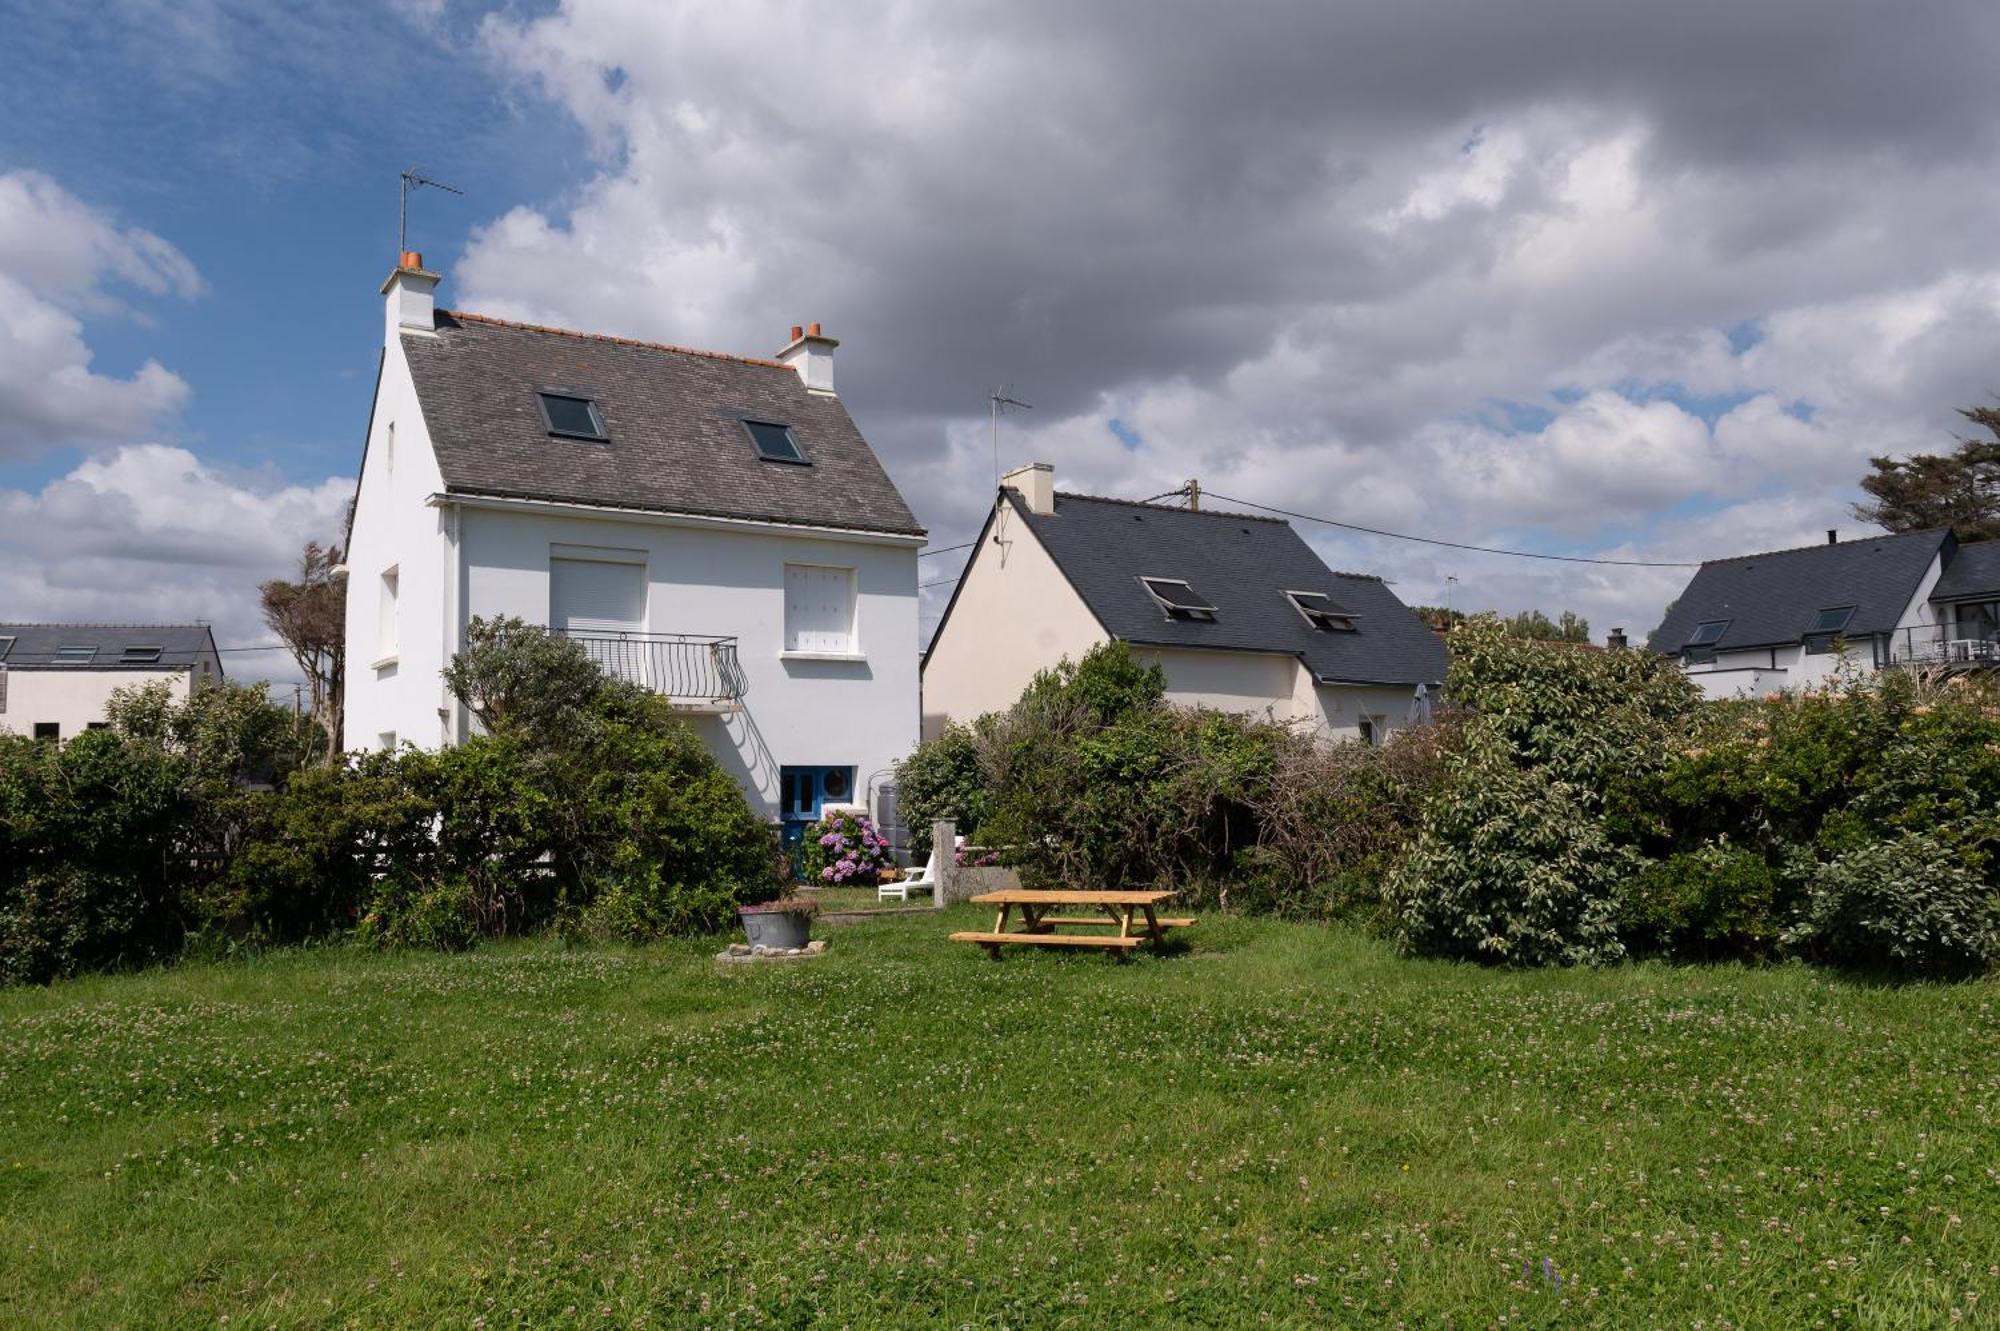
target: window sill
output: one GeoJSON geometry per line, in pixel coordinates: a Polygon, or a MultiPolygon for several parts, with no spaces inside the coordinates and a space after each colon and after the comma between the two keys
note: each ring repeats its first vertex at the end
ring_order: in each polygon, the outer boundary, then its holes
{"type": "Polygon", "coordinates": [[[371,662],[369,668],[373,670],[380,670],[397,665],[399,661],[399,653],[391,652],[371,662]]]}
{"type": "Polygon", "coordinates": [[[868,659],[865,654],[857,652],[822,652],[787,650],[780,653],[780,660],[796,661],[850,663],[864,662],[868,659]]]}

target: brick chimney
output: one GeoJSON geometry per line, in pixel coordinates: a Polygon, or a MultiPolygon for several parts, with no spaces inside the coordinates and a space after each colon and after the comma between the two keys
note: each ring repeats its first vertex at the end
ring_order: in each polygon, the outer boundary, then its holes
{"type": "Polygon", "coordinates": [[[820,324],[815,322],[803,327],[791,326],[789,343],[775,357],[796,371],[809,391],[835,396],[833,374],[833,350],[839,345],[838,341],[823,334],[820,324]]]}
{"type": "Polygon", "coordinates": [[[420,252],[404,251],[399,258],[399,263],[382,285],[381,291],[386,298],[386,342],[393,344],[402,332],[417,332],[432,336],[435,332],[435,291],[441,279],[439,274],[425,270],[420,252]]]}
{"type": "Polygon", "coordinates": [[[1003,475],[1001,482],[1002,488],[1014,490],[1021,495],[1030,512],[1038,516],[1052,516],[1054,512],[1054,484],[1052,463],[1034,462],[1016,467],[1003,475]]]}

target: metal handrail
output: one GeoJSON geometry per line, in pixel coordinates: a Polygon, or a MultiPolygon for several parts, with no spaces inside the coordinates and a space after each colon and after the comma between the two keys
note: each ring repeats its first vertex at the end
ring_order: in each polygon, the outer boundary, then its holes
{"type": "Polygon", "coordinates": [[[1915,626],[1894,630],[1889,635],[1888,660],[1891,665],[1920,667],[1931,666],[1956,667],[1983,666],[2000,666],[2000,640],[1974,636],[1961,636],[1949,625],[1936,624],[1915,626]]]}
{"type": "Polygon", "coordinates": [[[577,643],[605,673],[676,701],[724,704],[741,702],[748,688],[738,657],[736,637],[727,636],[551,629],[551,633],[577,643]]]}

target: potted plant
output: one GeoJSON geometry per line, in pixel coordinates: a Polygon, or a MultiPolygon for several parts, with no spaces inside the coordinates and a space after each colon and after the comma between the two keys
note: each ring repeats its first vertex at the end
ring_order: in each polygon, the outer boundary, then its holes
{"type": "Polygon", "coordinates": [[[738,906],[738,915],[748,942],[754,948],[760,946],[773,950],[803,949],[810,940],[811,917],[818,910],[815,902],[793,898],[787,898],[759,904],[738,906]]]}

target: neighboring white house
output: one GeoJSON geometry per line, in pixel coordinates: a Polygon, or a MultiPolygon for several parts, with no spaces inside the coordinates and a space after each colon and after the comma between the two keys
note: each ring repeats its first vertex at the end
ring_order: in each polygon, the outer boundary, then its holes
{"type": "Polygon", "coordinates": [[[1374,741],[1424,715],[1447,670],[1446,646],[1376,577],[1330,571],[1284,520],[1059,493],[1050,464],[1037,463],[1009,472],[923,661],[925,735],[1013,704],[1037,672],[1113,638],[1131,644],[1137,656],[1163,666],[1170,701],[1305,722],[1327,734],[1374,741]]]}
{"type": "Polygon", "coordinates": [[[1821,686],[1843,667],[1872,671],[1886,667],[1991,668],[2000,660],[2000,542],[1961,544],[1946,528],[1842,541],[1830,530],[1826,544],[1705,562],[1649,639],[1651,650],[1675,657],[1710,700],[1821,686]]]}
{"type": "Polygon", "coordinates": [[[105,725],[107,703],[118,688],[165,682],[176,700],[185,699],[195,687],[222,680],[223,670],[210,629],[205,625],[84,625],[0,624],[0,730],[56,741],[105,725]]]}
{"type": "Polygon", "coordinates": [[[448,745],[467,734],[470,721],[449,695],[440,675],[473,616],[513,615],[576,639],[609,671],[670,697],[764,813],[801,821],[827,803],[860,799],[917,741],[917,554],[925,535],[833,390],[832,339],[799,327],[775,359],[740,357],[514,323],[434,307],[438,277],[410,253],[386,281],[386,337],[348,541],[346,748],[448,745]]]}

